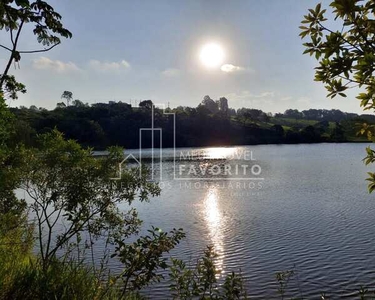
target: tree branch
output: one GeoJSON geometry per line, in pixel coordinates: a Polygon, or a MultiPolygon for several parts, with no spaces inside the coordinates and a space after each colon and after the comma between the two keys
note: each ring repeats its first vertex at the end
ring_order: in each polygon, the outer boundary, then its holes
{"type": "Polygon", "coordinates": [[[17,33],[15,40],[13,44],[14,44],[14,50],[15,52],[16,48],[18,41],[23,25],[25,21],[25,20],[24,18],[21,22],[18,30],[17,33]]]}
{"type": "Polygon", "coordinates": [[[9,27],[10,35],[12,44],[14,45],[13,30],[11,26],[11,20],[8,10],[4,10],[6,11],[7,19],[8,17],[9,27]]]}
{"type": "MultiPolygon", "coordinates": [[[[352,21],[354,25],[358,27],[358,32],[359,34],[363,39],[366,45],[372,49],[374,51],[375,51],[375,47],[374,44],[369,41],[363,31],[363,29],[365,29],[366,28],[361,28],[358,23],[356,18],[354,18],[356,17],[352,18],[352,21]]],[[[361,17],[363,18],[363,14],[361,17]]]]}
{"type": "Polygon", "coordinates": [[[17,46],[18,41],[25,19],[23,19],[20,24],[15,40],[13,44],[13,48],[11,51],[11,55],[8,62],[6,67],[0,79],[0,92],[2,89],[9,71],[11,65],[13,61],[17,46]]]}
{"type": "MultiPolygon", "coordinates": [[[[340,38],[346,43],[350,45],[359,51],[363,54],[364,54],[364,51],[362,49],[358,48],[358,46],[353,44],[353,43],[350,42],[341,35],[343,34],[340,34],[340,38]]],[[[325,30],[333,34],[337,34],[337,32],[335,32],[329,29],[322,25],[322,23],[318,21],[319,22],[317,22],[320,27],[321,25],[322,30],[325,30]]]]}
{"type": "Polygon", "coordinates": [[[55,44],[52,46],[46,49],[37,50],[23,51],[17,51],[20,53],[24,54],[37,53],[46,52],[52,49],[61,43],[56,43],[58,44],[55,44]]]}
{"type": "Polygon", "coordinates": [[[13,51],[9,48],[5,46],[0,44],[0,47],[5,49],[11,52],[13,51]]]}
{"type": "Polygon", "coordinates": [[[342,79],[346,80],[350,83],[360,84],[361,83],[353,79],[345,77],[346,76],[338,75],[334,76],[337,77],[338,77],[342,79]]]}

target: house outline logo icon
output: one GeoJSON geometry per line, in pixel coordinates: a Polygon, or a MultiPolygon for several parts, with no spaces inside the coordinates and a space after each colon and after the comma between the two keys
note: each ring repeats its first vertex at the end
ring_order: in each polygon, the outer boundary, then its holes
{"type": "Polygon", "coordinates": [[[154,154],[156,153],[154,144],[155,140],[155,132],[158,132],[160,140],[159,143],[159,149],[156,150],[159,152],[159,173],[158,180],[162,182],[163,174],[162,176],[163,163],[162,161],[163,157],[162,153],[163,145],[162,141],[163,133],[163,128],[155,128],[154,123],[154,112],[156,107],[160,107],[164,115],[173,115],[173,139],[174,159],[175,162],[176,144],[176,114],[172,112],[166,112],[166,104],[153,104],[151,108],[151,128],[139,128],[139,155],[137,160],[136,156],[132,153],[128,154],[119,164],[118,173],[118,177],[112,178],[110,179],[115,180],[120,180],[122,176],[123,165],[126,161],[133,160],[138,164],[139,170],[139,177],[142,178],[142,133],[147,131],[152,133],[151,134],[151,181],[155,181],[155,170],[154,165],[155,159],[154,154]]]}
{"type": "Polygon", "coordinates": [[[122,172],[123,169],[122,166],[125,162],[131,159],[135,161],[138,165],[140,174],[141,177],[141,164],[139,160],[132,154],[128,154],[118,165],[118,171],[119,177],[115,177],[110,179],[113,180],[121,180],[122,172]]]}

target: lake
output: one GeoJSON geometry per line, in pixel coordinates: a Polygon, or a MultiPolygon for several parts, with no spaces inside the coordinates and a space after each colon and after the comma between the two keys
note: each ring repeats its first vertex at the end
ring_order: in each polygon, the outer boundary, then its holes
{"type": "MultiPolygon", "coordinates": [[[[298,296],[317,299],[323,291],[333,299],[350,298],[363,285],[375,287],[375,240],[375,196],[367,193],[366,172],[372,171],[362,163],[365,153],[366,144],[301,144],[297,145],[264,145],[243,147],[180,149],[176,150],[177,161],[176,168],[183,171],[177,180],[174,172],[173,149],[163,149],[162,178],[163,194],[147,203],[136,203],[145,228],[154,225],[166,230],[183,227],[188,237],[171,253],[193,264],[208,244],[212,244],[218,255],[216,266],[225,274],[231,271],[241,271],[246,281],[246,287],[252,299],[272,299],[277,297],[277,282],[274,274],[279,271],[293,270],[297,273],[290,281],[288,289],[298,296]],[[225,170],[224,164],[236,165],[240,163],[256,165],[261,167],[247,177],[242,174],[226,173],[213,176],[185,172],[194,166],[219,164],[221,169],[225,170]],[[244,153],[243,157],[236,156],[232,153],[244,153]],[[182,163],[188,166],[179,168],[182,163]],[[188,151],[191,157],[185,156],[188,151]]],[[[167,282],[153,287],[146,293],[154,298],[166,299],[167,282]]],[[[142,158],[150,157],[151,150],[142,151],[142,158]]],[[[160,161],[155,160],[154,164],[157,174],[160,161]]],[[[147,165],[152,164],[148,158],[147,165]]]]}
{"type": "MultiPolygon", "coordinates": [[[[289,282],[288,289],[293,295],[309,299],[318,299],[322,291],[333,299],[353,299],[361,285],[375,289],[375,202],[375,196],[368,193],[366,180],[367,172],[374,170],[362,162],[367,144],[331,144],[266,145],[219,148],[195,148],[163,149],[161,161],[159,149],[154,151],[154,179],[159,181],[162,188],[161,196],[150,199],[149,203],[134,203],[143,221],[143,234],[152,225],[167,231],[181,226],[188,236],[170,254],[182,259],[193,266],[208,244],[212,245],[217,254],[216,266],[221,272],[218,276],[219,282],[230,271],[241,271],[246,283],[246,288],[251,299],[279,299],[277,292],[278,285],[275,275],[278,271],[294,270],[296,275],[289,282]]],[[[164,281],[147,289],[144,293],[154,299],[167,299],[169,282],[164,281]]],[[[141,154],[142,162],[151,167],[152,150],[144,149],[141,154]]],[[[121,270],[118,261],[110,260],[110,267],[115,272],[121,270]]],[[[139,159],[138,150],[128,150],[125,154],[133,154],[139,159]]],[[[96,259],[99,264],[102,253],[99,244],[96,259]]],[[[128,165],[135,165],[134,161],[128,165]]]]}

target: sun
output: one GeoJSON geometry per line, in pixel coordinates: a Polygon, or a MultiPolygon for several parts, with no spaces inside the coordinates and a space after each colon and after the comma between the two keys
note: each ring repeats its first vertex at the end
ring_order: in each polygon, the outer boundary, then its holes
{"type": "Polygon", "coordinates": [[[211,43],[204,45],[201,49],[199,57],[203,65],[209,68],[216,68],[222,65],[225,56],[223,48],[218,44],[214,43],[211,43]]]}

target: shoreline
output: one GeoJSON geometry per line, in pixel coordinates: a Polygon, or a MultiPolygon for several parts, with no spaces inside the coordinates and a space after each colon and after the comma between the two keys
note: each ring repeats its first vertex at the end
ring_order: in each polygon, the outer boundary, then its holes
{"type": "MultiPolygon", "coordinates": [[[[288,145],[305,145],[328,144],[363,144],[367,143],[371,144],[374,142],[370,141],[365,140],[367,141],[343,141],[333,142],[327,141],[321,142],[299,143],[264,143],[244,144],[222,145],[211,145],[189,146],[176,146],[175,149],[196,148],[220,148],[241,147],[251,146],[274,145],[281,145],[279,146],[288,145]]],[[[117,145],[110,145],[104,149],[93,149],[93,152],[105,152],[108,147],[116,146],[117,145]]],[[[121,147],[126,151],[135,150],[139,151],[139,148],[127,148],[122,146],[118,146],[121,147]]],[[[162,149],[174,149],[173,146],[171,147],[162,147],[162,149]]],[[[152,148],[143,148],[143,150],[151,150],[152,148]]],[[[97,156],[101,156],[99,153],[98,155],[94,155],[97,156]]],[[[153,148],[155,149],[161,149],[159,148],[153,148]]]]}

